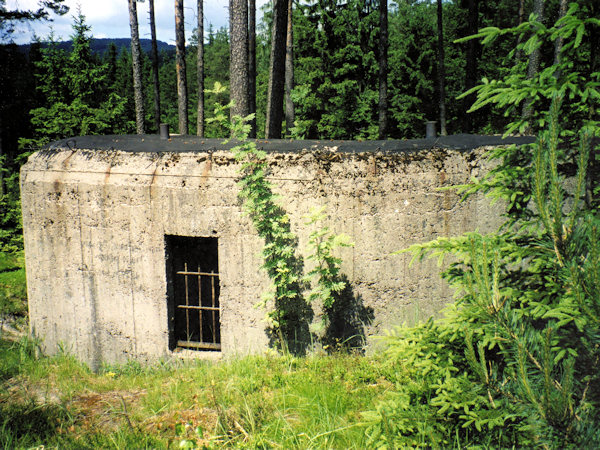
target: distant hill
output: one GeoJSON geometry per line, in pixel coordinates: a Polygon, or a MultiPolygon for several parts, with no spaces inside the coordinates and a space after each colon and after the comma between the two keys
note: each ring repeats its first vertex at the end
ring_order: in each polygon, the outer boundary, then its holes
{"type": "MultiPolygon", "coordinates": [[[[93,38],[91,42],[91,48],[94,53],[102,55],[108,50],[110,44],[114,43],[117,48],[117,53],[119,53],[124,46],[128,51],[130,48],[130,38],[93,38]]],[[[157,41],[158,51],[165,50],[168,52],[175,52],[175,46],[166,43],[162,41],[157,41]]],[[[140,39],[140,44],[143,52],[149,53],[151,50],[151,39],[140,39]]],[[[64,41],[58,42],[58,47],[65,50],[70,51],[72,47],[72,40],[64,41]]],[[[31,44],[21,44],[19,47],[28,52],[31,44]]],[[[45,46],[43,42],[41,46],[45,46]]]]}

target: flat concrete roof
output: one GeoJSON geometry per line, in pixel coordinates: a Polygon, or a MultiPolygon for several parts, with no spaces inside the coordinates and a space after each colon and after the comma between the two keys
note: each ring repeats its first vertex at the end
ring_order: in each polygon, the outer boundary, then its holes
{"type": "MultiPolygon", "coordinates": [[[[349,153],[379,152],[390,153],[403,153],[421,150],[438,148],[465,151],[486,146],[496,146],[514,144],[522,145],[535,142],[535,137],[526,136],[518,137],[485,136],[481,135],[460,134],[426,139],[361,141],[331,140],[315,140],[263,139],[254,140],[258,148],[268,152],[292,152],[330,150],[335,146],[335,151],[349,153]]],[[[102,136],[78,136],[53,142],[47,146],[45,150],[64,149],[107,150],[117,150],[133,152],[148,152],[152,153],[171,152],[204,152],[230,149],[240,142],[234,140],[224,144],[224,139],[205,139],[194,136],[173,135],[168,139],[161,139],[159,135],[106,135],[102,136]]]]}

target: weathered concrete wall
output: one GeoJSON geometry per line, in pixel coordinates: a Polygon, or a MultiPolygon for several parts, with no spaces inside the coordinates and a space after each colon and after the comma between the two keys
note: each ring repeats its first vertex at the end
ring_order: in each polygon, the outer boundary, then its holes
{"type": "MultiPolygon", "coordinates": [[[[262,243],[242,209],[236,184],[238,166],[230,152],[215,142],[197,144],[197,151],[122,151],[110,141],[117,150],[98,150],[61,144],[33,155],[22,169],[22,200],[31,329],[51,353],[61,346],[96,367],[101,361],[123,361],[129,358],[152,359],[171,356],[168,345],[165,257],[165,235],[219,237],[219,254],[222,354],[260,351],[267,346],[263,311],[253,307],[269,284],[265,274],[259,269],[262,243]]],[[[458,194],[436,188],[468,182],[471,176],[481,174],[479,159],[485,149],[481,147],[468,151],[426,147],[413,151],[383,151],[374,144],[364,143],[346,153],[336,143],[318,144],[299,142],[296,151],[274,151],[269,153],[270,179],[291,219],[291,228],[299,237],[299,254],[305,254],[309,231],[304,225],[304,216],[315,206],[326,205],[331,229],[350,235],[356,246],[342,250],[343,270],[351,282],[353,293],[365,307],[374,309],[374,320],[367,328],[367,339],[394,325],[435,314],[452,297],[448,286],[439,279],[435,260],[409,266],[410,256],[390,254],[411,244],[476,229],[489,230],[499,225],[499,208],[490,208],[486,200],[479,198],[461,203],[458,194]]],[[[148,149],[161,144],[151,140],[148,149]]]]}

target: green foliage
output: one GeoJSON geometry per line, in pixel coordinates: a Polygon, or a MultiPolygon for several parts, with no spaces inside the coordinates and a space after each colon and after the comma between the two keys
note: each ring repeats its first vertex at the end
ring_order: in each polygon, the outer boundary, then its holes
{"type": "Polygon", "coordinates": [[[172,448],[177,445],[213,448],[367,448],[357,411],[367,408],[389,385],[377,357],[360,357],[355,355],[313,356],[304,358],[268,355],[237,358],[219,362],[170,360],[151,366],[144,366],[142,371],[129,369],[132,365],[114,366],[95,374],[65,355],[50,357],[38,356],[37,343],[26,340],[16,343],[0,340],[0,446],[10,448],[55,447],[70,448],[172,448]]]}
{"type": "Polygon", "coordinates": [[[43,99],[42,106],[30,110],[31,122],[35,131],[35,139],[21,139],[21,145],[42,146],[54,140],[81,135],[98,134],[117,134],[129,129],[125,116],[127,99],[111,91],[105,91],[107,80],[108,66],[101,64],[91,52],[90,43],[92,38],[89,34],[90,28],[85,22],[85,18],[80,12],[75,18],[73,25],[73,49],[68,55],[58,47],[51,33],[48,46],[41,50],[41,60],[34,62],[37,70],[36,76],[39,82],[37,88],[43,99]]]}
{"type": "Polygon", "coordinates": [[[92,53],[90,45],[92,37],[89,33],[91,31],[91,27],[85,23],[85,18],[79,9],[72,25],[73,33],[71,37],[73,45],[65,67],[66,84],[69,94],[73,99],[77,99],[88,104],[95,104],[100,91],[97,87],[104,84],[106,76],[106,66],[100,65],[96,57],[92,53]]]}
{"type": "Polygon", "coordinates": [[[399,328],[390,333],[383,339],[386,345],[384,354],[386,363],[398,375],[393,379],[395,389],[386,396],[384,400],[378,403],[375,410],[363,413],[370,446],[396,448],[425,446],[432,447],[464,446],[473,442],[504,447],[514,444],[514,432],[515,412],[497,399],[493,400],[491,391],[478,382],[477,373],[469,370],[463,346],[450,325],[431,320],[411,328],[399,328]]]}
{"type": "Polygon", "coordinates": [[[334,139],[363,138],[373,138],[377,136],[377,86],[376,39],[377,10],[361,1],[354,0],[342,7],[333,2],[321,2],[297,6],[294,18],[295,50],[295,77],[297,85],[294,90],[293,96],[297,119],[295,135],[310,138],[320,136],[334,139]],[[350,34],[347,30],[356,30],[350,34]]]}
{"type": "MultiPolygon", "coordinates": [[[[578,118],[583,94],[570,83],[571,75],[564,71],[548,86],[542,77],[527,91],[534,96],[548,94],[551,102],[548,113],[538,116],[538,124],[545,124],[534,145],[519,149],[512,147],[493,153],[492,157],[503,159],[482,182],[461,188],[468,195],[481,190],[507,202],[507,223],[501,231],[487,235],[472,233],[456,238],[443,238],[408,248],[415,258],[452,255],[456,259],[442,275],[455,287],[458,298],[443,321],[435,324],[439,348],[428,348],[429,337],[421,335],[427,324],[405,332],[402,340],[391,342],[389,352],[399,354],[399,360],[415,364],[407,347],[414,340],[427,359],[436,357],[451,344],[457,351],[444,366],[447,371],[455,371],[452,384],[435,393],[445,392],[452,401],[450,408],[442,408],[444,421],[434,422],[434,429],[425,432],[433,436],[452,414],[451,406],[464,405],[465,398],[481,401],[476,406],[477,418],[463,417],[441,433],[440,445],[447,445],[452,433],[468,432],[461,437],[461,443],[507,446],[594,447],[600,445],[600,437],[596,425],[600,418],[598,380],[600,353],[600,246],[598,242],[600,219],[595,190],[586,175],[597,148],[591,137],[599,134],[596,122],[578,118]],[[459,374],[470,379],[476,392],[466,396],[459,374]],[[492,434],[478,435],[484,424],[492,434]],[[583,122],[581,127],[563,130],[563,124],[573,127],[583,122]],[[573,143],[574,134],[578,136],[579,146],[573,143]],[[562,102],[566,96],[574,102],[562,102]]],[[[413,403],[401,396],[381,405],[370,416],[373,422],[371,432],[375,442],[404,442],[407,433],[404,413],[413,403]]],[[[480,98],[492,98],[501,105],[514,105],[522,86],[506,84],[495,89],[480,88],[480,98]]],[[[580,39],[576,34],[565,35],[565,49],[576,49],[580,39]]],[[[571,17],[561,23],[579,24],[573,29],[580,29],[587,20],[571,17]]],[[[562,68],[568,68],[570,55],[567,51],[562,54],[562,68]]],[[[430,407],[440,404],[436,396],[427,400],[430,407]]],[[[537,36],[556,35],[554,27],[537,36]]],[[[597,108],[597,100],[586,98],[590,107],[597,108]]]]}
{"type": "Polygon", "coordinates": [[[437,119],[435,80],[437,67],[436,56],[436,38],[437,28],[435,5],[425,2],[414,4],[399,2],[397,8],[390,17],[389,26],[390,49],[389,56],[389,83],[388,92],[391,122],[390,130],[394,130],[394,137],[421,137],[425,121],[437,119]]]}
{"type": "Polygon", "coordinates": [[[0,252],[0,322],[7,316],[19,317],[24,318],[27,314],[27,298],[25,272],[23,256],[22,252],[16,254],[0,252]]]}
{"type": "MultiPolygon", "coordinates": [[[[229,127],[232,138],[241,142],[231,149],[236,159],[240,164],[239,197],[243,200],[245,211],[250,218],[258,234],[265,242],[262,250],[263,266],[272,283],[270,291],[264,295],[259,305],[264,307],[271,301],[274,307],[267,314],[267,318],[280,347],[295,353],[306,347],[308,340],[298,343],[307,333],[309,319],[305,303],[301,296],[301,264],[296,255],[297,238],[290,230],[289,217],[277,203],[277,196],[273,193],[271,184],[266,177],[268,168],[264,151],[257,149],[255,142],[247,139],[250,128],[249,122],[253,115],[244,118],[234,117],[232,123],[228,123],[226,112],[230,105],[216,105],[214,118],[208,120],[219,122],[229,127]]],[[[213,91],[214,95],[221,93],[225,88],[216,82],[213,91]]]]}
{"type": "Polygon", "coordinates": [[[478,34],[456,41],[460,42],[470,39],[482,39],[484,44],[491,44],[506,36],[519,36],[521,41],[507,56],[511,59],[518,50],[527,55],[544,46],[552,46],[557,39],[563,39],[564,43],[558,64],[547,63],[533,79],[527,77],[522,65],[516,65],[501,79],[491,80],[483,78],[482,83],[463,94],[459,99],[472,93],[477,93],[477,99],[469,111],[475,111],[489,104],[495,105],[504,110],[504,116],[515,118],[506,129],[505,135],[518,131],[522,133],[527,130],[537,131],[545,126],[546,116],[538,113],[533,119],[533,123],[520,116],[519,109],[525,100],[529,100],[538,112],[546,110],[553,97],[558,94],[569,99],[569,106],[562,121],[568,125],[565,131],[581,127],[583,121],[591,120],[590,125],[597,125],[597,119],[590,114],[596,109],[591,106],[600,100],[600,73],[591,71],[589,65],[582,63],[591,51],[585,48],[583,38],[597,31],[594,28],[600,26],[600,20],[596,17],[586,17],[586,10],[576,3],[571,3],[566,14],[551,27],[547,27],[532,14],[529,20],[516,27],[501,29],[497,27],[487,27],[480,30],[478,34]]]}
{"type": "Polygon", "coordinates": [[[308,272],[305,278],[307,283],[313,283],[313,288],[307,297],[310,303],[319,302],[323,310],[322,325],[326,327],[331,321],[330,314],[335,307],[334,304],[348,284],[341,274],[342,259],[334,255],[336,249],[342,247],[349,247],[354,245],[349,241],[349,236],[342,234],[337,235],[332,233],[329,227],[320,225],[326,219],[325,207],[315,209],[307,216],[305,224],[314,228],[309,237],[307,248],[309,254],[306,259],[313,262],[316,266],[308,272]]]}
{"type": "Polygon", "coordinates": [[[23,249],[22,222],[20,202],[19,176],[17,172],[8,168],[5,163],[7,159],[5,155],[0,155],[0,183],[2,183],[0,191],[0,252],[15,252],[23,249]]]}

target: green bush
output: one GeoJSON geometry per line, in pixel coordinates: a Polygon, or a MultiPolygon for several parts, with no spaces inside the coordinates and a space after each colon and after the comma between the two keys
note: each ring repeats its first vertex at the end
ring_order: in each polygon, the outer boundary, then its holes
{"type": "Polygon", "coordinates": [[[363,414],[371,446],[396,448],[420,446],[446,447],[452,445],[460,446],[474,442],[496,445],[509,446],[515,442],[514,429],[520,418],[514,409],[507,405],[501,404],[498,400],[490,402],[491,395],[486,386],[478,383],[477,375],[470,367],[465,352],[464,339],[458,339],[454,327],[442,322],[430,321],[411,328],[398,328],[383,339],[386,344],[385,354],[387,363],[399,376],[394,380],[395,388],[374,410],[363,414]]]}
{"type": "MultiPolygon", "coordinates": [[[[576,5],[572,5],[567,15],[551,28],[538,28],[534,39],[522,44],[530,52],[545,39],[552,41],[561,35],[565,40],[560,64],[541,72],[535,79],[510,78],[508,82],[484,82],[474,109],[491,102],[514,108],[528,96],[551,103],[548,111],[526,126],[540,127],[535,145],[503,148],[490,155],[500,162],[485,179],[461,188],[468,194],[483,191],[506,202],[508,219],[500,231],[485,236],[474,232],[458,238],[444,238],[411,247],[415,259],[453,254],[455,262],[442,274],[457,291],[457,299],[442,322],[428,324],[402,331],[398,338],[388,339],[390,359],[399,365],[419,367],[414,374],[418,381],[398,384],[397,392],[368,414],[370,440],[379,445],[467,445],[569,447],[600,447],[600,378],[600,224],[598,179],[589,176],[598,160],[599,149],[593,138],[599,134],[598,122],[580,113],[597,110],[600,97],[597,80],[584,80],[568,69],[591,19],[578,19],[576,5]]],[[[479,34],[490,41],[507,30],[485,29],[479,34]]],[[[510,130],[524,125],[519,121],[510,130]]],[[[530,24],[517,30],[530,29],[530,24]]]]}

